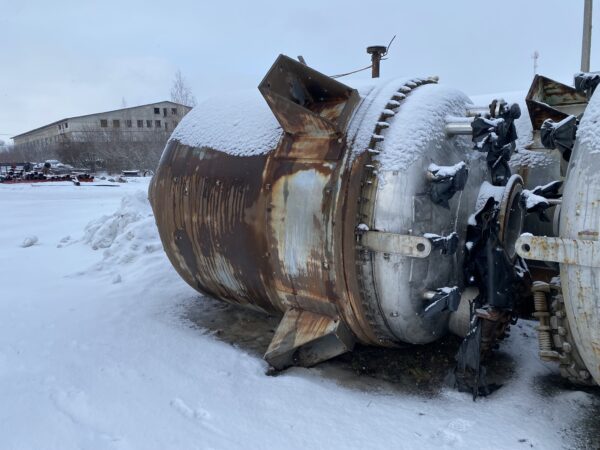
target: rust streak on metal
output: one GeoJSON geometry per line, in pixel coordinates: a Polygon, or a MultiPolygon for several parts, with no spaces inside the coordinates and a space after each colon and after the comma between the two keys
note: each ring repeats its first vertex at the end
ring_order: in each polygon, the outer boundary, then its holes
{"type": "MultiPolygon", "coordinates": [[[[339,197],[347,193],[348,176],[345,164],[346,151],[345,128],[358,100],[357,92],[331,79],[318,79],[321,75],[304,66],[300,67],[281,57],[261,84],[260,89],[285,131],[276,148],[265,156],[245,157],[242,165],[232,156],[207,148],[195,149],[172,140],[165,151],[161,165],[151,185],[150,195],[164,247],[175,268],[192,287],[221,299],[271,312],[284,312],[291,309],[308,311],[330,318],[342,317],[360,341],[376,343],[360,307],[348,307],[347,296],[354,296],[353,304],[358,305],[357,292],[347,293],[342,253],[344,235],[353,236],[355,218],[344,214],[339,197]]],[[[347,252],[354,255],[352,243],[347,252]]]]}

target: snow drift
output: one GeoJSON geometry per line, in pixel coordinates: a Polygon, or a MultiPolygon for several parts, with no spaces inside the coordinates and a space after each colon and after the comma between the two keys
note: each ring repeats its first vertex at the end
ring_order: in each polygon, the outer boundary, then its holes
{"type": "MultiPolygon", "coordinates": [[[[142,261],[146,264],[149,255],[154,254],[154,258],[164,260],[161,243],[155,223],[151,208],[145,191],[137,191],[122,198],[120,206],[113,214],[103,216],[90,222],[85,228],[82,242],[89,245],[95,250],[103,249],[101,261],[94,266],[96,270],[111,269],[114,273],[113,282],[121,282],[121,276],[119,272],[120,266],[132,265],[132,263],[142,261]]],[[[144,267],[137,264],[136,268],[144,267]]]]}

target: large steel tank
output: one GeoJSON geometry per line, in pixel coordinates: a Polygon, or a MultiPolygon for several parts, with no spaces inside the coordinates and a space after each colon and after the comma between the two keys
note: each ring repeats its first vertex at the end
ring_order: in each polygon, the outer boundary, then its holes
{"type": "Polygon", "coordinates": [[[557,137],[560,129],[572,123],[579,123],[576,132],[562,147],[563,153],[562,170],[564,176],[564,187],[555,212],[555,235],[524,235],[517,241],[517,250],[523,257],[548,264],[559,264],[557,276],[547,283],[540,277],[533,288],[536,309],[539,319],[540,356],[544,359],[558,362],[563,376],[578,384],[600,384],[600,246],[598,242],[600,234],[600,126],[600,92],[594,90],[600,80],[600,74],[579,74],[581,80],[594,82],[587,89],[579,90],[546,80],[542,86],[533,86],[530,94],[536,90],[550,92],[548,96],[553,102],[541,101],[535,108],[537,114],[532,115],[535,129],[547,128],[557,137]]]}
{"type": "MultiPolygon", "coordinates": [[[[224,301],[272,313],[284,314],[265,357],[276,369],[292,364],[311,365],[351,349],[355,342],[392,347],[400,342],[421,344],[434,341],[452,329],[464,336],[469,319],[468,306],[459,308],[459,299],[477,295],[465,287],[463,275],[469,217],[475,211],[482,184],[489,178],[484,154],[474,151],[470,138],[447,130],[448,117],[464,117],[471,101],[464,93],[438,84],[436,78],[410,78],[372,81],[354,89],[285,56],[280,56],[262,81],[258,92],[235,93],[202,103],[186,116],[171,136],[150,187],[150,198],[165,251],[182,278],[198,291],[224,301]]],[[[484,198],[495,196],[501,210],[500,239],[516,239],[523,221],[518,198],[523,185],[519,176],[513,176],[507,187],[484,198]]]]}

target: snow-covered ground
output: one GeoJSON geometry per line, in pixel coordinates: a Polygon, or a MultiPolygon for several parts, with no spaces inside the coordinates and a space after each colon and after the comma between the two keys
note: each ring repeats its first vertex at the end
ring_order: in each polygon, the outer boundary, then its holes
{"type": "Polygon", "coordinates": [[[538,361],[533,324],[521,321],[503,348],[512,373],[499,391],[474,403],[470,396],[439,385],[430,389],[396,385],[356,373],[343,363],[328,363],[312,369],[291,369],[275,377],[265,375],[267,367],[258,350],[266,346],[274,320],[201,298],[178,277],[162,251],[146,196],[148,179],[137,179],[117,187],[74,186],[70,184],[0,185],[0,449],[151,449],[168,448],[197,449],[380,448],[555,448],[598,447],[598,395],[556,386],[556,368],[538,361]],[[252,338],[232,334],[228,329],[244,330],[245,325],[255,330],[252,338]]]}

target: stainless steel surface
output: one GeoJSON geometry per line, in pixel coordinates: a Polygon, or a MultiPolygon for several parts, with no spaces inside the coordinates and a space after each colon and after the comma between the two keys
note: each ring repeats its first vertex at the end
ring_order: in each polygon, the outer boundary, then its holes
{"type": "Polygon", "coordinates": [[[367,249],[371,251],[376,252],[392,254],[396,254],[407,257],[420,258],[425,258],[429,256],[431,252],[431,242],[426,238],[408,235],[375,231],[368,231],[361,237],[361,244],[367,249]]]}
{"type": "MultiPolygon", "coordinates": [[[[459,138],[447,138],[445,132],[445,122],[441,120],[430,127],[429,133],[436,138],[431,140],[421,152],[422,156],[400,170],[391,170],[382,165],[378,175],[379,183],[369,204],[373,206],[373,228],[382,231],[420,236],[430,232],[444,237],[455,231],[460,238],[459,249],[455,255],[441,255],[439,251],[433,250],[429,258],[421,259],[378,253],[372,254],[365,273],[370,273],[372,278],[369,291],[369,298],[378,305],[381,317],[394,340],[420,344],[434,341],[448,331],[449,312],[433,318],[424,318],[422,312],[427,305],[422,298],[423,291],[462,284],[462,264],[464,257],[464,241],[468,217],[473,212],[480,185],[486,179],[487,169],[483,155],[472,151],[470,140],[459,138]],[[445,166],[451,166],[461,161],[469,162],[469,175],[466,187],[451,199],[449,209],[432,203],[428,194],[427,168],[432,163],[445,166]]],[[[391,127],[403,125],[397,121],[391,121],[391,127]]],[[[429,90],[442,89],[430,85],[429,90]]]]}
{"type": "Polygon", "coordinates": [[[471,117],[471,119],[465,118],[464,120],[452,119],[446,123],[445,128],[445,132],[447,136],[466,135],[472,135],[472,131],[471,124],[473,120],[471,117]]]}
{"type": "MultiPolygon", "coordinates": [[[[596,91],[584,115],[578,130],[576,143],[570,160],[564,188],[563,199],[561,206],[560,235],[561,239],[589,242],[590,248],[597,249],[600,232],[600,144],[598,138],[597,123],[600,118],[600,92],[596,91]]],[[[596,382],[600,384],[600,271],[596,265],[592,266],[588,265],[597,260],[597,251],[581,255],[586,265],[578,265],[579,254],[575,256],[574,264],[560,264],[560,276],[566,313],[575,344],[587,368],[596,382]]]]}

